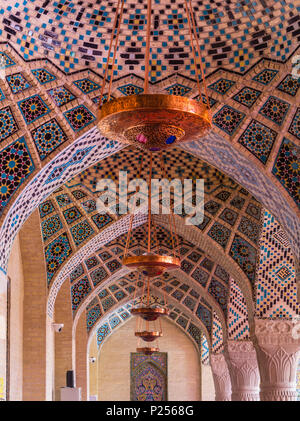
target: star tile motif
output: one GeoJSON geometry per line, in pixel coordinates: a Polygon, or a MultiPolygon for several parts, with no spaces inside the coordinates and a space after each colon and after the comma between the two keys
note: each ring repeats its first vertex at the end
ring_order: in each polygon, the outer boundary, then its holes
{"type": "Polygon", "coordinates": [[[60,107],[67,104],[76,98],[71,91],[64,87],[64,86],[60,86],[54,88],[47,91],[49,95],[57,106],[60,107]]]}
{"type": "Polygon", "coordinates": [[[264,164],[267,162],[269,156],[277,136],[276,132],[256,120],[252,120],[242,135],[239,139],[239,143],[243,145],[246,148],[257,158],[264,164]]]}
{"type": "Polygon", "coordinates": [[[178,83],[176,83],[164,89],[168,92],[168,94],[172,95],[183,96],[187,94],[187,93],[191,91],[191,88],[178,83]]]}
{"type": "Polygon", "coordinates": [[[209,88],[220,94],[224,95],[235,83],[236,82],[227,79],[221,78],[212,84],[207,87],[209,88]]]}
{"type": "Polygon", "coordinates": [[[268,69],[264,69],[264,70],[254,77],[253,80],[260,83],[264,85],[268,85],[274,78],[277,75],[278,71],[276,70],[268,69]]]}
{"type": "Polygon", "coordinates": [[[290,107],[290,106],[287,102],[273,96],[270,96],[266,102],[260,110],[259,113],[276,124],[280,126],[281,126],[285,118],[290,107]]]}
{"type": "Polygon", "coordinates": [[[214,115],[213,122],[214,124],[229,135],[233,135],[245,117],[245,114],[229,106],[225,105],[214,115]]]}
{"type": "Polygon", "coordinates": [[[0,153],[0,176],[1,174],[0,183],[0,216],[4,209],[4,208],[21,185],[30,175],[34,171],[35,167],[27,145],[24,137],[22,137],[17,140],[5,148],[0,153]]]}
{"type": "Polygon", "coordinates": [[[241,104],[247,106],[245,107],[251,108],[253,104],[254,104],[261,94],[261,91],[259,91],[249,87],[244,87],[241,91],[234,96],[233,99],[241,104]]]}
{"type": "Polygon", "coordinates": [[[33,130],[31,134],[34,141],[39,154],[41,160],[43,160],[67,140],[67,136],[55,118],[33,130]]]}
{"type": "Polygon", "coordinates": [[[277,89],[292,96],[296,96],[297,93],[300,85],[299,78],[295,77],[292,75],[287,75],[281,82],[277,87],[277,89]]]}
{"type": "Polygon", "coordinates": [[[47,114],[51,111],[39,95],[35,95],[18,102],[19,107],[26,124],[29,124],[35,121],[43,116],[47,114]]]}
{"type": "Polygon", "coordinates": [[[282,142],[273,167],[272,172],[280,182],[285,188],[296,203],[299,207],[300,201],[299,180],[299,165],[300,147],[285,137],[282,142]]]}
{"type": "Polygon", "coordinates": [[[6,79],[8,83],[12,93],[15,94],[25,90],[31,87],[31,85],[21,73],[15,73],[17,74],[10,75],[6,77],[6,79]]]}
{"type": "Polygon", "coordinates": [[[41,68],[33,70],[32,71],[33,75],[35,76],[39,83],[43,85],[52,81],[56,80],[56,76],[51,73],[45,69],[41,68]]]}
{"type": "Polygon", "coordinates": [[[70,125],[72,129],[76,132],[84,128],[96,119],[94,115],[83,105],[80,105],[64,113],[65,118],[66,118],[70,125]]]}
{"type": "Polygon", "coordinates": [[[0,143],[5,139],[10,136],[18,130],[18,126],[15,120],[10,107],[6,107],[0,110],[0,143]]]}
{"type": "Polygon", "coordinates": [[[300,108],[298,108],[294,116],[291,124],[289,128],[289,133],[293,135],[299,139],[300,141],[300,108]]]}
{"type": "Polygon", "coordinates": [[[83,93],[87,94],[92,92],[96,90],[101,88],[101,86],[90,79],[88,78],[84,78],[73,82],[75,86],[77,86],[83,93]]]}

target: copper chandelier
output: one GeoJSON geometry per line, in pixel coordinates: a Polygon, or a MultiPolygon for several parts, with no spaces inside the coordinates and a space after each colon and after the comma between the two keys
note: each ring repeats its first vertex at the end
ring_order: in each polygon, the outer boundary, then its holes
{"type": "MultiPolygon", "coordinates": [[[[156,228],[151,213],[151,182],[153,161],[152,153],[159,153],[162,177],[166,179],[166,172],[162,152],[170,148],[199,138],[207,134],[212,126],[212,120],[200,49],[191,0],[184,0],[194,67],[199,95],[199,101],[186,97],[167,94],[149,93],[150,47],[152,0],[147,0],[147,17],[144,89],[143,94],[111,99],[112,82],[125,0],[118,0],[100,96],[100,104],[98,118],[98,128],[103,136],[136,147],[142,151],[142,157],[137,177],[140,178],[145,151],[150,153],[150,166],[148,186],[147,250],[143,255],[133,256],[128,255],[128,249],[132,232],[134,212],[131,214],[129,227],[123,260],[123,264],[128,268],[137,270],[139,274],[145,278],[141,302],[131,309],[131,313],[138,316],[135,336],[147,343],[151,343],[162,335],[161,322],[161,317],[167,315],[166,298],[164,307],[150,305],[150,280],[166,271],[180,268],[181,264],[178,252],[178,244],[173,211],[169,217],[169,224],[173,250],[172,255],[163,255],[159,253],[159,246],[156,239],[156,253],[151,250],[151,240],[152,234],[156,238],[156,228]],[[109,84],[106,103],[103,101],[106,83],[109,84]],[[159,321],[159,327],[150,328],[150,323],[154,324],[159,321]],[[202,96],[200,85],[201,81],[204,92],[202,96]],[[110,65],[110,57],[113,49],[113,57],[110,65]],[[206,99],[206,104],[203,100],[204,95],[206,99]],[[147,293],[143,295],[146,287],[147,293]],[[110,76],[108,81],[109,69],[110,76]]],[[[159,350],[158,346],[142,346],[138,345],[137,350],[146,354],[151,354],[159,350]]]]}

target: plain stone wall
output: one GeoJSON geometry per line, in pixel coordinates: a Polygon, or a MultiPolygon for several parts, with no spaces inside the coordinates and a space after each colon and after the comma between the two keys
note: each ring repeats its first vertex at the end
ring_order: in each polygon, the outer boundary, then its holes
{"type": "Polygon", "coordinates": [[[24,295],[23,286],[23,272],[19,236],[18,234],[14,241],[9,260],[7,273],[11,281],[10,286],[11,293],[10,324],[10,382],[9,400],[14,401],[22,401],[23,365],[23,293],[24,295]]]}
{"type": "Polygon", "coordinates": [[[93,396],[97,396],[98,394],[97,386],[98,380],[98,364],[97,351],[98,353],[97,346],[97,342],[96,335],[93,335],[93,337],[90,343],[89,347],[89,369],[88,373],[89,381],[89,390],[88,397],[93,396]],[[90,358],[96,358],[96,362],[92,362],[91,363],[90,358]]]}
{"type": "Polygon", "coordinates": [[[6,345],[7,343],[6,338],[6,334],[7,302],[7,285],[6,276],[0,271],[0,400],[6,400],[6,345]]]}
{"type": "Polygon", "coordinates": [[[203,365],[202,363],[202,368],[201,372],[202,376],[202,400],[205,401],[215,401],[215,390],[212,372],[211,367],[210,365],[203,365]]]}
{"type": "MultiPolygon", "coordinates": [[[[160,352],[168,352],[168,400],[173,401],[200,401],[201,393],[200,368],[198,352],[193,343],[181,329],[168,320],[164,319],[162,323],[163,332],[164,336],[159,339],[160,352]]],[[[112,334],[103,345],[99,353],[98,376],[98,399],[102,401],[130,401],[130,352],[136,352],[137,339],[134,335],[136,324],[135,318],[131,318],[130,320],[112,334]]]]}

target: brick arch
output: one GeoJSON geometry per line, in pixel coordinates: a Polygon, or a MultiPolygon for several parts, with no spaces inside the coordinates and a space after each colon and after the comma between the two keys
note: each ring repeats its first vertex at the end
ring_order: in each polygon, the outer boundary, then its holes
{"type": "MultiPolygon", "coordinates": [[[[112,224],[84,246],[69,260],[63,265],[61,270],[55,278],[49,290],[48,303],[48,314],[51,316],[53,312],[55,303],[55,298],[60,286],[67,278],[78,264],[91,257],[96,250],[108,245],[109,240],[114,244],[120,243],[126,240],[126,231],[128,216],[112,224]],[[120,233],[123,238],[121,242],[119,239],[120,233]],[[107,235],[110,237],[108,241],[107,235]]],[[[196,229],[183,227],[182,232],[178,232],[184,241],[191,242],[196,247],[205,248],[211,259],[225,269],[234,279],[238,279],[247,301],[250,319],[252,320],[254,311],[254,307],[251,289],[248,279],[238,265],[234,261],[230,259],[219,249],[216,246],[212,240],[208,239],[203,240],[203,235],[196,229]]],[[[141,215],[143,219],[136,223],[141,226],[145,221],[145,215],[141,215]]],[[[162,226],[162,220],[158,221],[162,226]]]]}
{"type": "MultiPolygon", "coordinates": [[[[166,294],[167,301],[177,305],[194,319],[192,320],[201,322],[203,314],[210,314],[210,326],[205,326],[205,332],[209,334],[208,338],[212,338],[213,332],[213,320],[215,312],[220,322],[224,340],[226,343],[227,335],[227,328],[226,315],[216,299],[197,284],[194,280],[189,277],[185,277],[183,283],[181,279],[183,274],[181,270],[175,275],[170,275],[168,280],[164,285],[162,281],[162,286],[171,284],[173,280],[177,284],[173,291],[180,291],[181,284],[187,286],[187,282],[190,282],[188,290],[194,296],[188,295],[187,291],[181,296],[179,300],[169,293],[166,294]],[[192,307],[189,305],[192,301],[192,307]]],[[[134,299],[133,290],[127,293],[124,288],[119,286],[126,281],[130,288],[134,288],[136,278],[134,272],[128,272],[124,275],[125,270],[121,270],[95,288],[91,293],[84,298],[74,315],[73,328],[74,333],[79,320],[84,312],[86,313],[88,320],[91,307],[100,311],[100,317],[106,317],[107,312],[116,310],[119,305],[124,305],[129,301],[134,299]],[[116,301],[114,296],[110,289],[111,287],[118,288],[119,292],[125,293],[122,299],[116,301]],[[102,302],[110,300],[108,311],[102,302]],[[99,299],[104,291],[106,294],[103,299],[99,299]],[[121,276],[120,272],[123,272],[121,276]]],[[[154,295],[160,297],[164,297],[164,292],[161,286],[156,286],[155,278],[151,285],[151,289],[154,295]]]]}
{"type": "MultiPolygon", "coordinates": [[[[211,349],[211,340],[206,328],[201,321],[193,319],[188,315],[184,313],[184,309],[180,309],[180,308],[173,305],[172,309],[176,308],[180,311],[179,316],[187,317],[186,318],[188,321],[186,328],[175,322],[172,318],[168,317],[168,320],[173,323],[183,331],[186,333],[186,334],[192,341],[198,350],[199,352],[199,344],[192,335],[188,331],[188,327],[190,323],[194,324],[198,328],[204,333],[207,339],[210,349],[211,349]]],[[[117,315],[119,309],[124,307],[133,300],[130,299],[125,301],[118,307],[111,311],[107,314],[105,316],[102,320],[97,321],[97,323],[88,334],[88,348],[94,335],[97,334],[99,327],[105,323],[115,315],[117,315]]],[[[117,331],[117,329],[125,324],[132,316],[130,316],[124,320],[121,320],[121,324],[116,327],[116,330],[111,330],[111,334],[117,331]]],[[[100,351],[103,342],[100,347],[98,345],[98,354],[100,351]]]]}

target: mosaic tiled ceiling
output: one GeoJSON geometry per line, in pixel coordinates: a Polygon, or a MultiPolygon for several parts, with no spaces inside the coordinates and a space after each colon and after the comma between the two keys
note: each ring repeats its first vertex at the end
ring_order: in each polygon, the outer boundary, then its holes
{"type": "MultiPolygon", "coordinates": [[[[4,164],[2,171],[2,182],[0,192],[0,217],[2,221],[14,202],[25,186],[25,197],[31,194],[25,183],[34,176],[44,177],[44,182],[33,180],[35,196],[29,207],[27,198],[19,196],[20,206],[14,207],[2,228],[1,236],[8,245],[24,220],[47,193],[78,172],[78,163],[82,161],[82,167],[99,160],[103,155],[116,152],[121,146],[111,143],[111,150],[95,148],[98,132],[91,130],[85,135],[86,131],[94,127],[101,80],[95,74],[86,72],[66,77],[49,63],[32,63],[32,68],[24,68],[24,63],[6,43],[1,54],[2,71],[0,81],[0,107],[0,144],[3,148],[0,154],[4,163],[7,153],[15,142],[24,143],[28,164],[26,168],[10,156],[8,169],[4,164]],[[83,135],[84,148],[77,150],[73,140],[83,135]],[[61,164],[69,154],[64,151],[71,143],[73,150],[73,159],[61,164]]],[[[213,144],[206,140],[204,149],[191,145],[189,151],[195,155],[204,154],[207,160],[216,160],[217,166],[245,185],[283,224],[293,248],[297,250],[299,243],[298,219],[293,212],[293,204],[298,203],[297,179],[298,175],[297,159],[298,149],[298,112],[296,105],[299,92],[297,79],[288,79],[286,69],[277,64],[278,70],[273,70],[270,62],[264,62],[249,73],[247,89],[242,87],[244,79],[239,80],[222,69],[223,77],[212,76],[210,86],[210,100],[215,111],[215,131],[225,137],[229,136],[237,146],[244,147],[249,159],[263,167],[260,174],[256,174],[244,157],[233,158],[226,140],[213,138],[213,144]],[[283,118],[285,127],[290,126],[285,138],[277,125],[283,118]],[[276,192],[279,188],[285,191],[292,202],[286,200],[276,192]],[[276,91],[272,97],[264,94],[264,87],[276,91]],[[273,186],[268,178],[272,177],[279,184],[273,186]],[[249,106],[255,118],[249,119],[249,106]],[[228,155],[223,160],[225,148],[228,155]],[[215,150],[209,150],[210,144],[215,150]],[[223,159],[217,159],[221,153],[223,159]]],[[[159,89],[178,94],[196,96],[196,83],[179,75],[161,83],[159,89]]],[[[135,77],[114,84],[119,96],[140,90],[143,81],[135,77]]],[[[0,266],[5,272],[9,247],[0,250],[1,260],[0,266]]],[[[109,144],[102,139],[101,144],[107,148],[109,144]]]]}
{"type": "MultiPolygon", "coordinates": [[[[87,2],[67,0],[37,0],[21,2],[8,1],[1,4],[0,37],[7,41],[27,60],[47,57],[63,71],[69,73],[86,66],[102,74],[116,10],[117,1],[91,0],[87,2]]],[[[221,66],[243,73],[264,56],[283,61],[288,57],[299,43],[298,19],[296,3],[291,1],[273,0],[242,1],[238,2],[231,0],[224,3],[216,0],[208,1],[191,0],[201,42],[201,52],[206,70],[212,71],[221,66]]],[[[170,73],[180,72],[194,77],[194,70],[190,60],[190,42],[186,15],[183,2],[178,0],[153,0],[152,29],[151,80],[155,81],[170,73]]],[[[143,74],[145,36],[147,13],[145,0],[127,0],[125,4],[115,73],[121,76],[128,73],[143,74]]]]}
{"type": "MultiPolygon", "coordinates": [[[[218,247],[234,259],[254,287],[255,272],[260,225],[261,205],[228,177],[206,164],[179,150],[174,150],[167,158],[167,167],[171,176],[183,178],[205,178],[205,217],[203,223],[198,226],[199,234],[206,236],[218,247]]],[[[98,235],[99,232],[109,226],[113,227],[116,217],[110,214],[100,215],[96,208],[96,199],[98,195],[92,192],[99,172],[114,179],[119,168],[128,169],[130,178],[137,163],[135,153],[128,151],[121,154],[115,154],[113,161],[105,160],[74,178],[65,186],[57,190],[53,195],[40,205],[40,215],[42,219],[42,231],[45,242],[45,251],[49,286],[62,265],[68,258],[74,269],[74,262],[65,253],[66,249],[62,247],[62,253],[49,253],[56,244],[56,238],[63,234],[68,236],[68,251],[71,247],[75,258],[77,251],[98,235]]],[[[193,267],[192,262],[183,260],[182,269],[188,274],[192,272],[193,267]]],[[[166,241],[166,235],[162,235],[163,245],[166,250],[171,247],[171,241],[166,241]]],[[[125,240],[124,236],[115,240],[121,247],[125,240]]],[[[200,256],[194,253],[194,265],[200,256]]],[[[211,286],[212,291],[219,286],[211,286]]],[[[111,240],[107,238],[105,244],[111,240]]],[[[84,259],[90,258],[88,254],[84,259]]],[[[144,243],[139,246],[144,248],[144,243]]]]}
{"type": "MultiPolygon", "coordinates": [[[[99,322],[98,325],[95,325],[96,329],[97,346],[99,350],[104,342],[110,335],[114,333],[116,328],[121,326],[132,317],[130,311],[132,307],[132,303],[128,303],[123,305],[106,317],[99,322]]],[[[199,328],[193,322],[190,317],[174,306],[175,305],[170,304],[169,307],[170,311],[169,320],[173,321],[180,328],[192,339],[201,354],[201,337],[207,344],[207,340],[199,328]]],[[[89,328],[88,322],[89,317],[87,312],[87,329],[89,334],[95,334],[89,328]]],[[[206,352],[209,352],[208,347],[206,352]]]]}
{"type": "MultiPolygon", "coordinates": [[[[211,311],[212,306],[217,307],[224,324],[227,317],[227,304],[229,275],[221,266],[217,265],[206,256],[205,252],[186,241],[180,241],[180,252],[182,256],[181,270],[173,272],[171,277],[167,272],[164,276],[153,280],[153,287],[162,294],[166,294],[175,299],[191,312],[199,311],[199,305],[211,311]],[[203,297],[208,297],[209,304],[203,297]]],[[[72,302],[73,317],[79,317],[76,313],[80,306],[86,306],[88,301],[97,294],[100,299],[98,317],[104,314],[119,301],[140,291],[142,287],[142,279],[138,279],[138,275],[133,272],[125,276],[120,275],[121,264],[126,238],[126,234],[110,243],[109,247],[104,247],[78,265],[69,276],[72,302]],[[98,294],[104,283],[110,286],[98,294]],[[79,290],[81,295],[77,295],[79,290]]],[[[145,231],[143,227],[134,231],[134,238],[130,245],[130,254],[139,255],[145,251],[144,242],[145,231]]],[[[172,246],[170,236],[168,232],[157,227],[157,235],[160,240],[164,239],[160,248],[162,254],[169,253],[172,246]]],[[[205,319],[207,331],[211,333],[211,319],[205,319]]]]}

